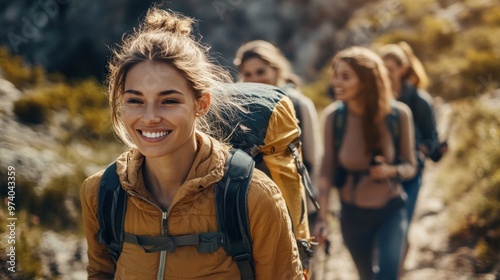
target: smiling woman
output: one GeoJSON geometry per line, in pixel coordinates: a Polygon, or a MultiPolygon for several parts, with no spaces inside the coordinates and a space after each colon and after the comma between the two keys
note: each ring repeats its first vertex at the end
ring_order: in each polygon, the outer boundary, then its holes
{"type": "Polygon", "coordinates": [[[206,114],[210,105],[210,94],[204,94],[197,100],[193,99],[194,94],[189,86],[188,80],[171,64],[148,61],[143,61],[132,68],[126,75],[123,98],[123,107],[122,112],[124,125],[128,135],[144,156],[156,158],[166,156],[176,160],[190,154],[194,154],[196,143],[194,135],[196,118],[206,114]],[[163,83],[143,84],[144,79],[150,69],[157,69],[164,76],[163,83]]]}
{"type": "Polygon", "coordinates": [[[118,135],[131,149],[118,157],[114,165],[87,178],[81,189],[81,198],[85,232],[88,244],[88,279],[225,279],[302,279],[302,269],[285,202],[277,186],[262,172],[253,169],[253,161],[249,173],[250,181],[246,201],[248,212],[249,243],[251,243],[251,256],[243,259],[227,250],[226,239],[219,236],[228,236],[219,222],[219,207],[214,198],[220,191],[219,181],[226,177],[230,147],[219,140],[215,123],[224,124],[225,120],[217,118],[223,114],[229,116],[241,107],[221,87],[231,81],[229,74],[209,61],[204,47],[194,40],[190,30],[193,20],[170,11],[150,8],[142,25],[124,40],[109,63],[108,91],[114,129],[118,135]],[[120,183],[114,193],[124,194],[123,238],[116,238],[116,248],[110,245],[104,221],[111,220],[113,225],[118,223],[113,206],[104,204],[100,189],[107,189],[109,177],[114,175],[120,183]],[[109,212],[102,209],[109,206],[109,212]]]}
{"type": "Polygon", "coordinates": [[[315,232],[319,241],[323,243],[328,229],[325,221],[331,185],[337,187],[341,206],[340,224],[344,242],[352,256],[361,280],[382,279],[392,280],[399,279],[399,266],[406,237],[407,223],[405,204],[406,197],[400,181],[414,176],[416,164],[411,110],[403,103],[393,100],[389,79],[381,58],[369,49],[361,47],[351,47],[338,53],[332,61],[333,78],[332,83],[338,100],[324,110],[324,145],[325,153],[321,164],[319,185],[320,189],[319,203],[321,207],[315,232]]]}

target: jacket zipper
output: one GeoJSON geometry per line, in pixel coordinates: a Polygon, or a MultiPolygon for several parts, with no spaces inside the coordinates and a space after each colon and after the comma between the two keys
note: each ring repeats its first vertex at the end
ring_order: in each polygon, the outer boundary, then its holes
{"type": "MultiPolygon", "coordinates": [[[[167,262],[167,251],[161,251],[160,254],[160,262],[158,265],[158,278],[155,279],[162,280],[163,280],[163,274],[165,274],[165,265],[167,262]]],[[[162,212],[161,215],[162,215],[161,224],[162,226],[161,231],[161,235],[167,235],[167,222],[168,212],[162,212]]]]}
{"type": "MultiPolygon", "coordinates": [[[[135,197],[144,201],[158,209],[162,214],[162,227],[161,234],[162,236],[167,235],[167,226],[168,212],[169,211],[165,212],[154,203],[144,197],[139,195],[132,191],[127,191],[127,193],[131,196],[135,197]]],[[[160,258],[158,267],[157,278],[158,280],[162,280],[164,275],[165,268],[166,262],[166,252],[165,250],[160,252],[160,258]]]]}

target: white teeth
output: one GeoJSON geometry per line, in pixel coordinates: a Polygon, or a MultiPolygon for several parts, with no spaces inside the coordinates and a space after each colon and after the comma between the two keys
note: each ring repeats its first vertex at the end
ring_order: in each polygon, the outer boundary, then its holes
{"type": "Polygon", "coordinates": [[[168,134],[169,133],[168,131],[160,132],[148,132],[142,131],[142,135],[148,138],[152,138],[151,139],[162,137],[168,134]]]}

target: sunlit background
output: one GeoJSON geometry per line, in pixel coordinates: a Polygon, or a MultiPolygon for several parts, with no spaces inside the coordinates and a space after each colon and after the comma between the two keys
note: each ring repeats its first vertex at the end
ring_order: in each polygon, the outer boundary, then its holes
{"type": "MultiPolygon", "coordinates": [[[[360,45],[373,48],[386,43],[408,42],[422,61],[431,81],[428,91],[434,97],[441,139],[448,139],[450,150],[441,163],[427,163],[423,187],[410,237],[414,245],[404,279],[476,279],[500,279],[500,0],[348,0],[224,0],[192,1],[163,1],[162,6],[198,19],[194,35],[209,48],[211,56],[238,79],[232,62],[237,48],[244,42],[255,39],[264,39],[277,45],[291,61],[295,71],[303,80],[302,91],[313,100],[319,113],[332,101],[329,91],[329,63],[334,54],[345,47],[360,45]]],[[[86,245],[82,231],[79,197],[79,188],[86,177],[102,169],[125,149],[112,132],[109,125],[107,100],[103,83],[110,51],[125,33],[134,29],[152,1],[122,1],[21,0],[0,2],[0,191],[3,202],[0,211],[0,279],[86,279],[86,245]],[[11,246],[15,246],[15,273],[10,271],[11,246]],[[16,218],[14,236],[9,228],[10,218],[16,218]],[[15,188],[9,183],[15,177],[15,188]]],[[[334,229],[332,239],[335,254],[328,257],[318,252],[316,279],[356,279],[350,258],[334,229]]],[[[331,226],[336,229],[336,216],[331,214],[331,226]]]]}

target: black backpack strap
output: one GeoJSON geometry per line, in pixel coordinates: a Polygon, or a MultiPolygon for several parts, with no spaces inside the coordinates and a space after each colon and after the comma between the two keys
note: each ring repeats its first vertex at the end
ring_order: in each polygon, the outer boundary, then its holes
{"type": "Polygon", "coordinates": [[[255,163],[251,157],[241,150],[233,149],[230,153],[226,165],[226,173],[223,178],[218,184],[216,190],[216,206],[219,231],[223,233],[225,237],[222,245],[226,251],[233,259],[239,267],[242,279],[247,280],[255,279],[255,275],[253,266],[252,249],[249,226],[247,199],[248,189],[252,176],[255,163]]]}
{"type": "Polygon", "coordinates": [[[343,139],[347,116],[347,105],[341,102],[342,101],[337,101],[338,103],[337,110],[335,110],[333,117],[334,125],[333,129],[334,135],[334,150],[337,163],[338,165],[338,153],[343,139]]]}
{"type": "Polygon", "coordinates": [[[298,138],[288,145],[291,152],[295,161],[297,169],[301,177],[302,182],[311,201],[318,211],[320,207],[316,199],[313,189],[312,182],[308,171],[306,167],[301,160],[300,155],[298,150],[301,144],[301,140],[298,138]]]}
{"type": "Polygon", "coordinates": [[[399,110],[395,104],[396,103],[392,103],[391,106],[391,112],[386,118],[386,122],[392,136],[394,144],[395,154],[395,162],[397,163],[399,162],[400,148],[401,131],[399,115],[399,110]]]}
{"type": "Polygon", "coordinates": [[[342,144],[345,129],[347,122],[347,105],[341,101],[336,101],[336,105],[337,107],[333,114],[333,135],[334,157],[334,161],[335,167],[333,174],[333,184],[338,188],[342,188],[347,178],[347,171],[340,165],[339,158],[339,154],[340,148],[342,144]]]}
{"type": "Polygon", "coordinates": [[[114,162],[108,166],[101,179],[98,194],[98,220],[100,229],[98,235],[98,241],[106,246],[110,252],[115,263],[118,259],[122,249],[123,239],[123,225],[126,209],[126,202],[127,198],[126,193],[120,184],[119,177],[116,171],[116,162],[114,162]]]}
{"type": "Polygon", "coordinates": [[[148,253],[163,251],[175,252],[177,247],[186,246],[197,246],[199,253],[212,253],[222,246],[224,235],[220,232],[205,232],[205,233],[176,236],[140,236],[127,233],[124,233],[124,240],[125,242],[141,246],[147,254],[148,253]]]}

